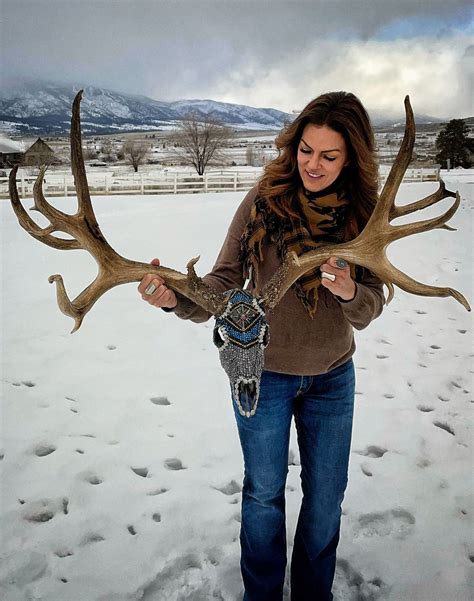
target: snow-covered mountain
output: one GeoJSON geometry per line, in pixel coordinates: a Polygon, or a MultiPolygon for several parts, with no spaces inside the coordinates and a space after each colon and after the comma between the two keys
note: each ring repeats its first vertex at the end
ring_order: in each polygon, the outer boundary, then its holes
{"type": "MultiPolygon", "coordinates": [[[[155,130],[159,128],[168,128],[192,111],[203,117],[210,114],[232,128],[245,129],[280,130],[285,121],[293,119],[294,115],[270,108],[259,108],[210,100],[180,100],[172,102],[157,101],[142,95],[130,95],[103,88],[88,86],[57,84],[36,80],[8,83],[0,91],[0,129],[10,134],[34,135],[39,134],[68,134],[70,126],[71,104],[76,92],[83,87],[84,93],[81,105],[82,131],[89,134],[139,130],[155,130]]],[[[371,111],[371,119],[375,126],[388,127],[404,124],[405,119],[403,113],[395,114],[371,111]]],[[[417,124],[440,123],[442,119],[416,114],[417,124]]]]}
{"type": "MultiPolygon", "coordinates": [[[[124,94],[103,88],[85,86],[81,109],[83,132],[90,133],[155,129],[159,127],[168,126],[181,119],[188,113],[194,112],[201,116],[212,115],[227,125],[239,128],[266,129],[280,129],[285,121],[291,118],[287,113],[269,108],[259,108],[207,100],[181,100],[173,102],[156,101],[145,96],[124,94]]],[[[81,86],[61,85],[35,81],[4,88],[0,92],[0,128],[15,133],[39,133],[60,134],[69,132],[71,107],[74,96],[81,86]]]]}

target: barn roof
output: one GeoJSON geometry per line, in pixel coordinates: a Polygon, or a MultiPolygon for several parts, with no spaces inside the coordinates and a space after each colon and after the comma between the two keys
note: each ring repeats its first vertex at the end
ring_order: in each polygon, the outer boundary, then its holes
{"type": "Polygon", "coordinates": [[[24,153],[24,145],[21,143],[4,137],[0,137],[0,152],[4,154],[17,153],[24,153]]]}

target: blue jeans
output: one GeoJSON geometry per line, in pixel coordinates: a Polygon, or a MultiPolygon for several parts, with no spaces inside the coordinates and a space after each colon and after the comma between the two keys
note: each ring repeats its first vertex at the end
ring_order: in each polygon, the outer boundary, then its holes
{"type": "Polygon", "coordinates": [[[353,364],[351,360],[325,374],[314,376],[297,376],[264,371],[262,375],[260,393],[256,414],[252,418],[242,417],[233,403],[244,460],[244,477],[242,495],[242,516],[240,536],[241,552],[241,568],[245,591],[243,601],[282,601],[286,564],[285,489],[288,470],[288,455],[291,419],[294,414],[301,462],[301,477],[303,497],[295,535],[291,566],[291,601],[331,601],[341,514],[341,505],[346,487],[352,428],[355,380],[353,364]]]}

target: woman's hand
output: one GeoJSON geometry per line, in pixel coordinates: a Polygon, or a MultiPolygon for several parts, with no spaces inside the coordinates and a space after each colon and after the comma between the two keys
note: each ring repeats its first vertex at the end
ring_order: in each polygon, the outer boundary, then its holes
{"type": "Polygon", "coordinates": [[[355,297],[356,291],[356,284],[352,279],[350,273],[350,268],[348,264],[345,260],[332,257],[320,267],[322,275],[321,284],[329,290],[335,295],[346,301],[350,301],[355,297]],[[334,281],[324,276],[324,274],[331,274],[336,277],[334,281]]]}
{"type": "MultiPolygon", "coordinates": [[[[172,290],[166,287],[162,278],[156,274],[151,273],[145,275],[138,286],[138,290],[141,295],[143,300],[156,307],[174,308],[176,306],[177,302],[176,296],[172,290]],[[149,295],[146,291],[147,289],[152,291],[149,295]],[[155,288],[153,291],[153,285],[155,288]]],[[[160,260],[156,258],[151,261],[151,265],[160,266],[160,260]]]]}

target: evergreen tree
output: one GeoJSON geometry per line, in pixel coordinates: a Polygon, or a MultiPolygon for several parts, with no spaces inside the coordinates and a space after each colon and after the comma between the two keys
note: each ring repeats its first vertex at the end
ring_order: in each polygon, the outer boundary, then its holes
{"type": "Polygon", "coordinates": [[[440,163],[442,168],[447,168],[449,158],[451,167],[461,166],[466,168],[471,166],[472,162],[470,157],[470,153],[473,149],[473,140],[468,138],[468,128],[463,119],[452,119],[441,131],[436,140],[436,146],[439,152],[436,156],[436,160],[440,163]]]}

